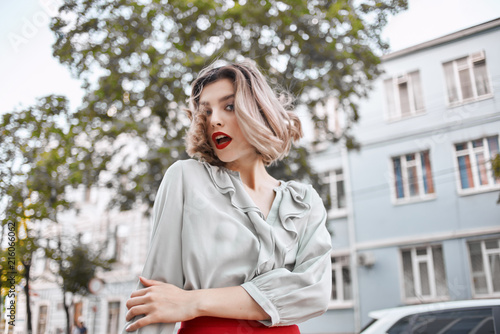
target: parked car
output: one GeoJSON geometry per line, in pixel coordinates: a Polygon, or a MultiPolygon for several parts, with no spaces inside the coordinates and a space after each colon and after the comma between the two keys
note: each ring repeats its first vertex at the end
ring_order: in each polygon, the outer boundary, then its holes
{"type": "Polygon", "coordinates": [[[379,310],[370,312],[369,316],[372,320],[368,325],[363,328],[360,334],[478,334],[500,334],[500,299],[486,299],[482,300],[469,300],[445,302],[407,306],[379,310]]]}

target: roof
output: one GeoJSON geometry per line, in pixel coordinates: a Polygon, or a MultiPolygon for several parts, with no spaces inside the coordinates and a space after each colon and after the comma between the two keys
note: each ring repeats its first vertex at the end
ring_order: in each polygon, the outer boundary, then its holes
{"type": "Polygon", "coordinates": [[[492,29],[500,27],[500,17],[493,20],[482,23],[444,36],[425,42],[416,45],[397,51],[381,56],[382,61],[391,60],[412,53],[416,52],[442,44],[450,42],[459,39],[463,38],[492,29]]]}
{"type": "Polygon", "coordinates": [[[378,319],[389,314],[401,316],[411,315],[411,314],[454,309],[459,308],[479,307],[484,306],[496,306],[500,305],[500,299],[481,299],[477,300],[469,300],[453,301],[436,303],[415,305],[392,308],[373,311],[369,313],[370,318],[378,319]]]}

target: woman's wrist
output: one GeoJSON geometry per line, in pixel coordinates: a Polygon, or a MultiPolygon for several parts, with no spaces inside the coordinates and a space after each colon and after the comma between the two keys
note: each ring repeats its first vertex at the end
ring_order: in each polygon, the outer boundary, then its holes
{"type": "Polygon", "coordinates": [[[191,296],[193,303],[193,314],[194,314],[193,318],[204,316],[208,316],[208,310],[209,308],[206,301],[206,290],[204,289],[201,289],[197,290],[192,290],[188,292],[193,296],[191,296]]]}
{"type": "Polygon", "coordinates": [[[193,318],[202,316],[206,316],[252,320],[265,320],[270,319],[268,315],[253,299],[241,286],[234,286],[234,287],[203,289],[189,291],[191,295],[193,318]]]}

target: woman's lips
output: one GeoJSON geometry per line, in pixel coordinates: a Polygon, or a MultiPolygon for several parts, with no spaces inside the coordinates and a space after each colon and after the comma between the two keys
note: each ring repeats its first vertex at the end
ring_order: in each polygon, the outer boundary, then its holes
{"type": "Polygon", "coordinates": [[[216,132],[212,134],[212,140],[214,143],[217,149],[221,150],[228,146],[232,140],[232,138],[226,134],[222,132],[216,132]]]}

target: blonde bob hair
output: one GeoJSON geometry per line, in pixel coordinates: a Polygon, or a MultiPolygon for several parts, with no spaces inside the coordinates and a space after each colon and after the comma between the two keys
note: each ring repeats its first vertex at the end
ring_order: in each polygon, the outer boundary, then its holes
{"type": "Polygon", "coordinates": [[[189,155],[214,165],[223,166],[224,162],[219,160],[210,144],[207,132],[207,121],[206,114],[199,111],[199,101],[203,88],[207,85],[222,79],[230,79],[233,83],[235,91],[234,110],[239,127],[248,141],[262,157],[264,164],[268,166],[277,160],[283,159],[289,152],[292,141],[296,141],[303,136],[300,120],[296,114],[291,110],[293,101],[290,96],[284,93],[277,95],[271,88],[264,77],[254,64],[247,60],[240,63],[228,64],[220,67],[210,66],[202,70],[192,85],[191,95],[189,99],[189,108],[185,110],[191,120],[191,124],[185,138],[186,144],[186,150],[189,155]]]}

